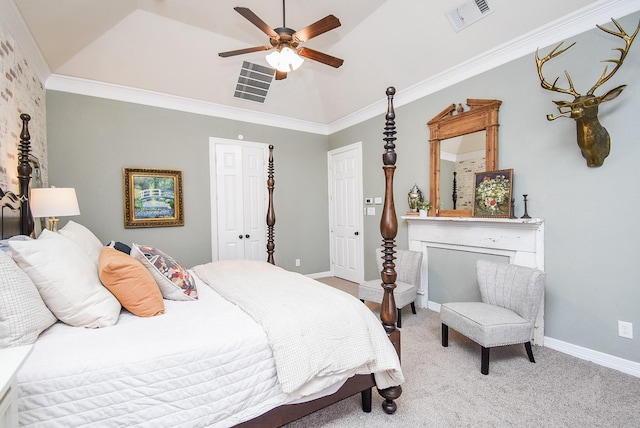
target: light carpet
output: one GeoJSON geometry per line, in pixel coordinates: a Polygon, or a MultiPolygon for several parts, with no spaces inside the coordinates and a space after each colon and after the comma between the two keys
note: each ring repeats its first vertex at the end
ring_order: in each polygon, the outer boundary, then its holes
{"type": "MultiPolygon", "coordinates": [[[[523,345],[494,348],[491,352],[489,376],[480,374],[480,346],[450,329],[449,348],[441,347],[441,328],[438,313],[425,309],[418,309],[415,316],[408,307],[403,312],[402,345],[402,364],[406,379],[401,397],[397,400],[398,410],[394,415],[386,415],[381,408],[382,398],[374,391],[372,412],[367,414],[361,411],[359,394],[287,425],[291,428],[306,427],[525,427],[640,427],[640,379],[545,347],[533,346],[536,364],[529,362],[523,345]]],[[[331,279],[320,280],[335,286],[357,296],[357,284],[331,279]]],[[[377,305],[368,305],[377,311],[377,305]]]]}

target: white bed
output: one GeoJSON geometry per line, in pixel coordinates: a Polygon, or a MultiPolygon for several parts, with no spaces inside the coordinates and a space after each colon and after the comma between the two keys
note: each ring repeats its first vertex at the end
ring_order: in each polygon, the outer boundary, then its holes
{"type": "MultiPolygon", "coordinates": [[[[165,301],[165,314],[148,318],[138,317],[123,309],[115,326],[93,329],[74,327],[58,322],[43,332],[34,344],[33,351],[18,375],[20,426],[39,427],[108,426],[113,427],[185,427],[232,426],[260,415],[273,408],[300,398],[298,393],[284,394],[279,384],[269,340],[262,327],[243,311],[197,279],[198,301],[165,301]]],[[[342,376],[324,377],[316,387],[311,381],[302,388],[312,392],[329,384],[334,386],[325,392],[334,392],[351,372],[342,376]]],[[[395,352],[374,315],[369,312],[389,353],[386,357],[396,357],[395,352]]],[[[346,299],[364,307],[358,300],[339,291],[346,299]]]]}

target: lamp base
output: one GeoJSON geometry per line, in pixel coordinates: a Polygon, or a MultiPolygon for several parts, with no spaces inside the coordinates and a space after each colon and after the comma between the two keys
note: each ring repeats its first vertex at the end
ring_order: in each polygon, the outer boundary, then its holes
{"type": "Polygon", "coordinates": [[[58,221],[59,219],[55,217],[49,217],[48,220],[48,229],[53,232],[57,232],[58,228],[58,221]]]}

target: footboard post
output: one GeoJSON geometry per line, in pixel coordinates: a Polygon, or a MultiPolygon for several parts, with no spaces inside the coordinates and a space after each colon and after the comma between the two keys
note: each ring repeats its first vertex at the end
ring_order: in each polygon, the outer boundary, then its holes
{"type": "Polygon", "coordinates": [[[268,207],[266,221],[268,230],[267,237],[267,262],[275,265],[274,256],[273,257],[275,247],[274,240],[274,227],[276,219],[275,216],[275,212],[273,206],[274,177],[274,167],[273,152],[274,146],[269,144],[268,171],[267,187],[268,189],[268,207]]]}
{"type": "MultiPolygon", "coordinates": [[[[385,177],[385,196],[380,225],[380,229],[383,240],[383,268],[381,272],[382,285],[384,292],[380,313],[382,324],[397,353],[400,358],[400,331],[396,328],[397,316],[397,310],[393,291],[396,287],[396,281],[397,275],[394,262],[395,256],[395,240],[398,228],[393,195],[393,180],[397,155],[395,151],[395,114],[393,105],[394,87],[390,87],[385,91],[388,98],[388,107],[386,115],[384,136],[385,146],[385,152],[382,157],[385,177]]],[[[394,400],[400,397],[403,389],[399,386],[378,390],[385,400],[382,405],[385,412],[391,414],[396,411],[397,406],[394,400]]]]}

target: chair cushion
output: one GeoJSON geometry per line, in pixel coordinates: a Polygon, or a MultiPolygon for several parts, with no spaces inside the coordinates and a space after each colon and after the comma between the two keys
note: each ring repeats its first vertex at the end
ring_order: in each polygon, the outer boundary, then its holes
{"type": "MultiPolygon", "coordinates": [[[[384,291],[381,285],[382,281],[379,279],[364,282],[359,285],[359,298],[362,300],[378,303],[382,303],[384,291]]],[[[397,281],[394,291],[394,295],[396,306],[399,309],[415,301],[417,296],[417,290],[415,286],[407,283],[397,281]]]]}
{"type": "Polygon", "coordinates": [[[532,337],[534,324],[524,319],[514,312],[508,309],[480,302],[456,302],[442,304],[440,310],[441,322],[481,345],[488,348],[496,346],[508,345],[529,342],[532,337]]]}

